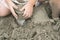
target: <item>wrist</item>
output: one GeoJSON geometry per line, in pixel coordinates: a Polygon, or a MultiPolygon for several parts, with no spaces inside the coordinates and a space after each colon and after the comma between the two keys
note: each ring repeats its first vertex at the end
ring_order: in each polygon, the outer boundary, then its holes
{"type": "Polygon", "coordinates": [[[26,3],[32,6],[34,6],[36,1],[33,1],[31,0],[26,3]]]}
{"type": "Polygon", "coordinates": [[[34,5],[28,2],[27,5],[33,7],[34,5]]]}

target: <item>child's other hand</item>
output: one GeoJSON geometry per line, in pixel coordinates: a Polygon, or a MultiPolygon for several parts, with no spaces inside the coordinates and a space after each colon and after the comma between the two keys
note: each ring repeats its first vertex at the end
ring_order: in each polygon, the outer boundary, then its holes
{"type": "Polygon", "coordinates": [[[17,20],[18,17],[14,10],[14,8],[17,9],[18,7],[11,1],[9,1],[7,0],[7,4],[9,8],[9,9],[12,13],[12,14],[17,20]]]}
{"type": "Polygon", "coordinates": [[[30,18],[32,15],[33,9],[33,5],[29,4],[25,4],[27,5],[23,6],[23,8],[19,10],[22,11],[24,10],[24,14],[23,15],[25,19],[30,18]]]}

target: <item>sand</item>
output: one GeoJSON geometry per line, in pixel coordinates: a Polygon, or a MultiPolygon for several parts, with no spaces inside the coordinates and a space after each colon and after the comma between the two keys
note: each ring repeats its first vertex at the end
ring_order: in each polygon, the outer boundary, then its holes
{"type": "Polygon", "coordinates": [[[33,15],[30,19],[26,20],[24,25],[22,26],[17,24],[16,19],[11,15],[9,15],[5,17],[0,17],[0,40],[60,40],[60,20],[54,21],[54,20],[49,18],[46,11],[45,10],[44,6],[38,6],[40,7],[35,7],[34,10],[33,15]]]}

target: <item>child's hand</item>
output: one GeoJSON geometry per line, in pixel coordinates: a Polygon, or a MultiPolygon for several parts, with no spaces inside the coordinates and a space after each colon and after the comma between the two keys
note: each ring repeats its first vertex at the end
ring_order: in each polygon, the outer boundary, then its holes
{"type": "Polygon", "coordinates": [[[17,20],[18,17],[13,8],[17,9],[18,7],[10,0],[11,1],[8,0],[6,1],[9,8],[12,13],[12,14],[17,20]]]}
{"type": "Polygon", "coordinates": [[[24,10],[24,14],[23,15],[25,19],[30,18],[32,15],[33,9],[33,5],[29,4],[27,4],[21,9],[19,10],[22,11],[24,10]]]}

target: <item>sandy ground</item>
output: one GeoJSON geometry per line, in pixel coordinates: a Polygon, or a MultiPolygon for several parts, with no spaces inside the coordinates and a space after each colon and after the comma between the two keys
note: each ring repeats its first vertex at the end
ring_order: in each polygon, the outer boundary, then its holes
{"type": "Polygon", "coordinates": [[[6,17],[0,17],[0,40],[60,40],[60,20],[55,21],[52,19],[53,20],[49,19],[49,16],[48,18],[47,14],[44,7],[42,6],[34,8],[33,17],[32,15],[31,19],[26,20],[26,23],[22,26],[17,24],[15,18],[11,15],[10,15],[6,17]]]}

